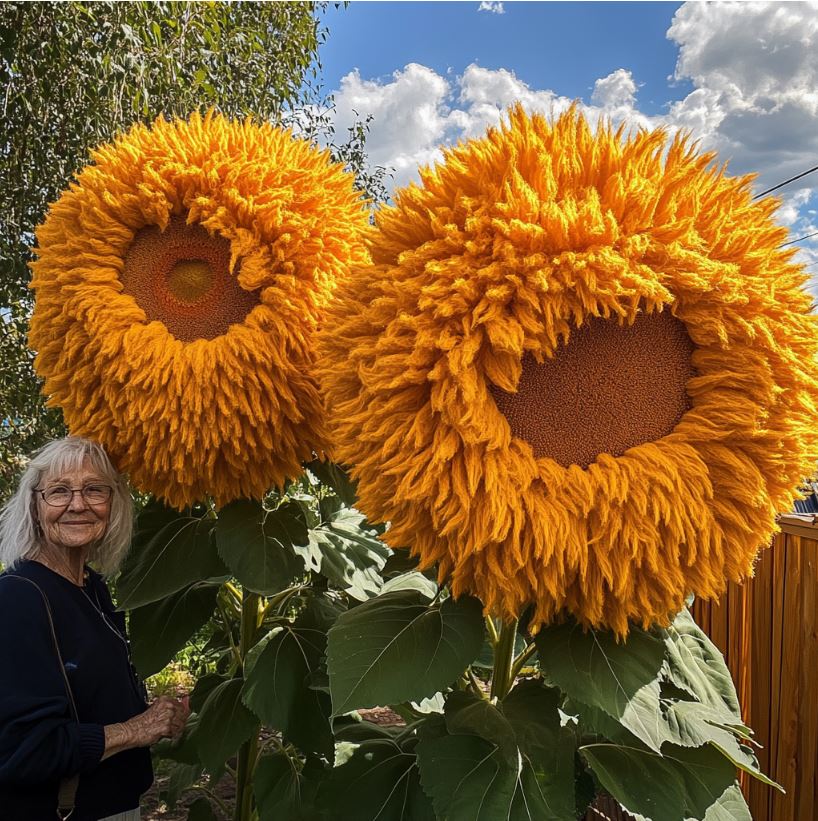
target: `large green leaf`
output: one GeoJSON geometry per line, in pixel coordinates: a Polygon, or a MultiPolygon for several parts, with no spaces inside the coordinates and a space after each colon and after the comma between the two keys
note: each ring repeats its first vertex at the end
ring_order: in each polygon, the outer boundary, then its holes
{"type": "Polygon", "coordinates": [[[430,605],[424,594],[414,590],[402,590],[376,597],[341,615],[328,635],[327,661],[334,716],[354,709],[420,700],[444,689],[460,675],[476,656],[481,646],[484,627],[480,602],[472,598],[448,599],[441,604],[430,605]]]}
{"type": "Polygon", "coordinates": [[[348,821],[435,821],[432,803],[421,788],[414,748],[417,739],[411,737],[402,743],[392,738],[380,737],[365,740],[356,747],[345,763],[333,769],[319,792],[319,805],[327,810],[330,816],[348,821]]]}
{"type": "Polygon", "coordinates": [[[306,821],[306,815],[312,806],[318,782],[307,779],[299,764],[284,752],[265,755],[258,761],[254,774],[253,788],[261,821],[306,821]]]}
{"type": "Polygon", "coordinates": [[[301,557],[308,569],[320,573],[337,586],[359,601],[364,601],[379,592],[382,582],[380,573],[391,551],[377,536],[375,530],[367,525],[365,518],[355,510],[343,509],[338,512],[333,520],[309,531],[308,543],[304,545],[294,545],[294,549],[301,557]]]}
{"type": "Polygon", "coordinates": [[[196,682],[189,698],[190,709],[195,713],[200,713],[210,693],[219,685],[229,680],[229,676],[213,672],[204,674],[196,682]]]}
{"type": "MultiPolygon", "coordinates": [[[[477,736],[492,745],[491,762],[515,775],[505,817],[522,821],[573,821],[575,813],[574,770],[575,739],[571,731],[561,727],[558,709],[559,694],[532,680],[519,683],[500,705],[496,706],[480,696],[464,691],[457,691],[446,697],[445,722],[448,734],[477,736]]],[[[439,748],[427,738],[423,754],[437,755],[450,744],[439,748]]],[[[497,778],[500,785],[506,784],[506,777],[499,771],[497,778]]],[[[474,798],[463,795],[462,799],[466,807],[474,798]]]]}
{"type": "Polygon", "coordinates": [[[330,700],[326,694],[310,687],[312,676],[319,670],[326,643],[326,635],[318,629],[297,623],[279,628],[266,644],[247,676],[242,697],[245,704],[267,725],[282,732],[283,736],[304,751],[322,753],[331,758],[333,741],[329,722],[330,700]]]}
{"type": "Polygon", "coordinates": [[[216,531],[216,540],[220,556],[245,588],[263,595],[272,595],[287,587],[294,578],[304,572],[303,562],[294,554],[289,534],[303,532],[306,537],[306,529],[301,522],[285,511],[267,513],[259,502],[248,500],[238,500],[228,505],[220,511],[216,531]],[[276,539],[269,535],[268,528],[276,532],[276,539]],[[284,521],[292,517],[291,523],[284,521]]]}
{"type": "Polygon", "coordinates": [[[753,821],[739,784],[734,784],[726,790],[715,804],[711,805],[705,816],[704,821],[753,821]]]}
{"type": "Polygon", "coordinates": [[[444,712],[447,731],[451,735],[465,734],[478,736],[490,742],[498,749],[509,766],[516,767],[518,755],[517,744],[514,730],[504,714],[488,700],[468,691],[455,691],[446,698],[444,712]]]}
{"type": "Polygon", "coordinates": [[[722,713],[711,707],[690,701],[663,702],[663,718],[666,723],[669,736],[680,746],[697,747],[707,743],[711,744],[730,760],[733,764],[767,785],[783,790],[780,786],[760,771],[758,762],[750,747],[741,744],[732,731],[718,723],[722,713]]]}
{"type": "Polygon", "coordinates": [[[542,670],[553,683],[569,696],[583,703],[600,708],[613,717],[650,748],[657,751],[666,738],[661,718],[659,677],[664,657],[664,646],[661,636],[633,627],[626,641],[618,642],[612,632],[590,629],[586,631],[574,621],[544,628],[536,635],[536,644],[542,670]]]}
{"type": "Polygon", "coordinates": [[[574,782],[576,739],[571,728],[561,726],[559,710],[560,694],[537,680],[530,679],[519,682],[502,702],[503,713],[513,729],[523,762],[522,783],[518,788],[516,800],[521,805],[516,814],[520,817],[540,821],[560,821],[574,817],[576,800],[574,782]],[[531,808],[530,817],[523,814],[524,807],[531,808]]]}
{"type": "Polygon", "coordinates": [[[678,614],[671,625],[663,633],[666,657],[666,672],[668,679],[704,704],[722,713],[728,718],[741,723],[740,709],[736,692],[729,670],[720,652],[694,621],[686,608],[678,614]]]}
{"type": "Polygon", "coordinates": [[[518,768],[510,766],[496,745],[475,735],[448,735],[437,738],[422,737],[417,749],[422,788],[432,799],[438,821],[493,821],[509,819],[518,780],[518,768]]]}
{"type": "Polygon", "coordinates": [[[221,560],[211,537],[214,520],[207,517],[201,518],[188,513],[180,513],[152,500],[137,518],[136,535],[117,582],[117,590],[120,606],[124,609],[132,609],[165,598],[195,582],[213,578],[229,577],[229,572],[221,560]]]}
{"type": "MultiPolygon", "coordinates": [[[[423,737],[418,745],[417,752],[423,789],[432,799],[438,821],[552,821],[574,821],[576,816],[573,805],[563,813],[549,806],[536,773],[529,762],[521,760],[517,766],[510,766],[497,746],[475,735],[452,735],[440,737],[423,737]]],[[[567,786],[573,794],[573,771],[567,786]]]]}
{"type": "Polygon", "coordinates": [[[578,718],[580,726],[580,735],[584,736],[599,735],[605,740],[621,745],[641,748],[643,746],[639,739],[606,712],[598,707],[583,704],[574,699],[568,698],[561,707],[565,713],[578,718]]]}
{"type": "Polygon", "coordinates": [[[136,608],[130,612],[129,629],[132,645],[133,661],[142,676],[147,677],[163,669],[194,632],[207,622],[214,610],[219,589],[219,584],[198,582],[162,600],[136,608]]]}
{"type": "Polygon", "coordinates": [[[198,724],[193,734],[193,739],[200,758],[210,772],[217,771],[258,728],[258,719],[241,701],[243,679],[235,678],[219,684],[210,691],[199,716],[198,724]]]}
{"type": "Polygon", "coordinates": [[[408,572],[394,576],[384,583],[381,589],[381,594],[401,590],[413,589],[420,592],[430,600],[436,596],[438,591],[438,585],[422,573],[415,571],[408,572]]]}
{"type": "Polygon", "coordinates": [[[662,756],[651,751],[609,744],[593,744],[581,748],[581,752],[606,790],[630,813],[654,821],[684,821],[704,819],[708,811],[735,782],[735,766],[710,745],[694,748],[665,745],[662,756]]]}

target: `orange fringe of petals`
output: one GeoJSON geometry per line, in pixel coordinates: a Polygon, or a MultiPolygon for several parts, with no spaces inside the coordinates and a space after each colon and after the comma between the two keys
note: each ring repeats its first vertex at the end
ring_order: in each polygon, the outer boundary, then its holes
{"type": "Polygon", "coordinates": [[[178,508],[211,495],[220,505],[239,497],[257,497],[301,472],[301,461],[327,448],[326,424],[315,373],[315,333],[338,276],[368,260],[361,234],[369,228],[366,204],[354,187],[352,175],[330,160],[329,154],[277,127],[195,114],[187,122],[158,120],[150,127],[140,125],[93,153],[92,162],[53,206],[37,233],[37,260],[32,265],[36,304],[29,338],[50,404],[60,406],[72,433],[98,440],[138,489],[154,493],[178,508]],[[258,292],[260,299],[242,320],[214,338],[176,339],[162,321],[151,321],[132,295],[123,290],[122,274],[129,248],[138,230],[155,225],[164,231],[174,216],[229,242],[232,271],[242,289],[258,292]]]}
{"type": "Polygon", "coordinates": [[[515,107],[502,127],[447,151],[442,165],[421,172],[422,183],[397,192],[394,207],[381,209],[371,247],[372,265],[357,267],[340,283],[321,333],[320,375],[330,409],[337,459],[352,466],[366,516],[392,523],[384,538],[394,547],[409,546],[426,567],[436,563],[455,594],[474,594],[490,612],[511,620],[533,603],[535,627],[570,613],[586,626],[607,627],[624,637],[631,623],[665,625],[690,593],[711,599],[751,573],[757,551],[771,540],[777,512],[790,509],[802,478],[813,473],[818,450],[815,363],[818,335],[802,268],[792,262],[793,249],[779,249],[788,231],[772,222],[776,199],[752,200],[751,177],[731,178],[681,136],[669,142],[664,131],[625,133],[602,124],[595,132],[574,109],[552,122],[515,107]],[[631,323],[638,312],[665,308],[683,322],[694,344],[692,377],[686,386],[691,406],[668,436],[633,447],[618,458],[602,453],[587,469],[534,457],[530,444],[515,438],[488,391],[491,384],[514,391],[525,352],[542,360],[590,316],[631,323]]]}

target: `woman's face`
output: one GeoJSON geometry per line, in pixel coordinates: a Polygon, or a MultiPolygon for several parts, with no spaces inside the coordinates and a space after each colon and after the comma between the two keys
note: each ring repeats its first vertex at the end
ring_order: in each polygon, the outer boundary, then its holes
{"type": "Polygon", "coordinates": [[[94,486],[110,486],[107,480],[89,463],[85,462],[79,470],[61,474],[48,474],[38,484],[38,490],[47,491],[59,487],[74,491],[69,502],[58,506],[45,502],[42,493],[37,493],[37,510],[45,541],[48,545],[64,548],[86,548],[101,540],[106,532],[109,519],[111,503],[109,499],[103,502],[89,503],[79,491],[94,486]]]}

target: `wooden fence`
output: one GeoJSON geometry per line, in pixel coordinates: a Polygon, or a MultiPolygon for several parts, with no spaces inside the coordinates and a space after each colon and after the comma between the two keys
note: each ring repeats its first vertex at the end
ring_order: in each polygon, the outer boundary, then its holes
{"type": "MultiPolygon", "coordinates": [[[[741,783],[754,821],[816,821],[818,817],[818,606],[818,524],[812,524],[810,516],[781,516],[781,531],[771,549],[762,552],[753,580],[742,586],[732,584],[719,602],[695,601],[692,616],[724,654],[737,688],[745,721],[755,732],[755,738],[762,746],[757,753],[762,770],[785,788],[785,795],[742,774],[741,783]]],[[[597,810],[590,810],[585,821],[619,820],[631,818],[610,803],[602,803],[597,810]]]]}
{"type": "Polygon", "coordinates": [[[764,747],[757,752],[762,769],[786,789],[786,796],[742,775],[742,784],[754,821],[813,821],[818,818],[818,657],[818,526],[809,522],[810,517],[781,516],[781,530],[771,550],[763,551],[753,580],[743,586],[732,585],[719,603],[694,602],[693,616],[723,652],[738,689],[745,721],[755,730],[755,738],[764,747]]]}

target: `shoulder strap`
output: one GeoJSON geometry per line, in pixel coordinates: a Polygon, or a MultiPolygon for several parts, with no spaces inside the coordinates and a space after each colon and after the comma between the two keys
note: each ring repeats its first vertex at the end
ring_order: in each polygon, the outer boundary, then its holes
{"type": "MultiPolygon", "coordinates": [[[[78,713],[72,689],[66,672],[57,638],[50,604],[46,594],[38,584],[29,578],[13,573],[8,573],[6,577],[19,579],[29,583],[37,589],[44,603],[50,630],[53,645],[63,679],[72,716],[79,725],[78,713]]],[[[74,811],[76,794],[79,781],[79,773],[69,778],[65,778],[60,781],[58,792],[58,803],[57,816],[61,819],[67,820],[74,811]]]]}

